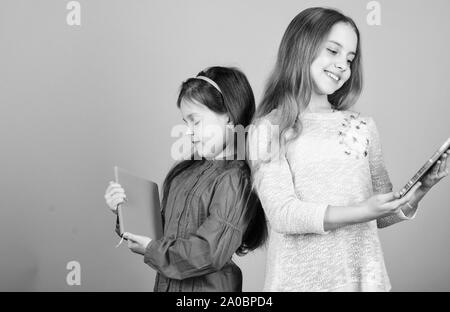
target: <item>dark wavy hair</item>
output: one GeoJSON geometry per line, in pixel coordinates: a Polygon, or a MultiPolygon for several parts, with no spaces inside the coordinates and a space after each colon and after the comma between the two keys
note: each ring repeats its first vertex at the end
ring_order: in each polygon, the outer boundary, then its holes
{"type": "MultiPolygon", "coordinates": [[[[213,112],[220,114],[228,114],[231,123],[235,126],[241,125],[245,128],[250,124],[255,112],[255,101],[252,89],[245,75],[238,68],[222,67],[215,66],[199,72],[197,76],[204,76],[211,79],[218,85],[222,92],[221,94],[214,86],[203,80],[191,78],[182,83],[177,102],[177,107],[180,108],[182,100],[194,100],[204,105],[213,112]]],[[[252,190],[246,209],[244,216],[245,220],[248,225],[243,235],[242,243],[236,252],[239,255],[243,255],[263,245],[267,241],[268,231],[265,215],[259,199],[254,190],[252,190]]],[[[196,160],[192,155],[188,160],[184,160],[174,165],[165,178],[163,185],[163,192],[162,207],[165,208],[171,183],[173,179],[186,169],[195,167],[201,165],[206,159],[196,160]]],[[[250,171],[247,160],[243,169],[250,171]]]]}

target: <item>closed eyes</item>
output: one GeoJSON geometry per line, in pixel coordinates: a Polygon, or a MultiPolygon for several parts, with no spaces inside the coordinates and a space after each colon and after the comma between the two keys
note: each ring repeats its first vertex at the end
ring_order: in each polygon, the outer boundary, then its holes
{"type": "MultiPolygon", "coordinates": [[[[194,120],[194,125],[198,125],[200,122],[200,120],[195,122],[194,120]]],[[[183,117],[182,119],[187,125],[188,121],[186,121],[183,117]]]]}
{"type": "Polygon", "coordinates": [[[334,55],[337,54],[337,51],[333,50],[334,49],[327,48],[327,49],[330,53],[334,55]]]}
{"type": "MultiPolygon", "coordinates": [[[[330,53],[333,55],[339,54],[338,53],[338,51],[328,48],[327,49],[329,52],[330,53]]],[[[352,64],[353,62],[353,60],[347,60],[348,64],[352,64]]]]}

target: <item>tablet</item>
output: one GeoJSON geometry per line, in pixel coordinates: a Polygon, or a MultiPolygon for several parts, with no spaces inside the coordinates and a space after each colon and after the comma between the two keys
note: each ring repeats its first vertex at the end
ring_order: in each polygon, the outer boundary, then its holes
{"type": "Polygon", "coordinates": [[[410,180],[402,189],[399,193],[400,193],[400,197],[402,197],[406,195],[409,191],[431,168],[439,159],[443,154],[445,152],[450,148],[450,136],[445,142],[429,159],[417,172],[410,180]]]}
{"type": "Polygon", "coordinates": [[[120,226],[120,236],[122,237],[123,233],[127,232],[132,234],[146,236],[152,239],[158,239],[163,236],[163,230],[159,196],[157,184],[149,180],[137,176],[115,165],[114,169],[115,181],[121,185],[125,192],[126,196],[126,201],[119,205],[117,212],[120,226]]]}

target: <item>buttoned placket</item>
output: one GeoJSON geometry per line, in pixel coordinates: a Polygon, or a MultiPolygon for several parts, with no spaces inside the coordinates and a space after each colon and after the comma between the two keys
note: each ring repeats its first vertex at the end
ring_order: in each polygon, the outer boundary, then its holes
{"type": "MultiPolygon", "coordinates": [[[[191,194],[192,196],[193,190],[197,188],[196,187],[200,181],[200,177],[212,166],[212,162],[207,162],[207,163],[206,167],[202,169],[199,173],[196,174],[195,179],[195,183],[186,190],[185,189],[184,193],[186,200],[184,204],[183,209],[182,211],[178,211],[176,215],[177,219],[176,237],[179,237],[180,222],[184,213],[188,208],[190,205],[192,198],[191,194]]],[[[185,233],[181,233],[182,235],[185,233]]]]}
{"type": "MultiPolygon", "coordinates": [[[[186,211],[184,214],[184,218],[185,220],[184,225],[182,229],[181,236],[185,237],[188,228],[188,224],[191,213],[193,213],[193,209],[189,209],[189,207],[191,207],[192,202],[194,198],[194,194],[198,194],[198,190],[201,186],[202,188],[201,183],[198,182],[190,191],[187,195],[188,203],[186,206],[186,211]]],[[[213,167],[213,163],[211,163],[205,170],[197,176],[197,181],[199,181],[202,176],[206,175],[208,176],[204,179],[208,179],[210,176],[214,174],[215,169],[213,167]]],[[[196,209],[200,209],[200,207],[196,207],[196,209]]],[[[197,198],[198,202],[200,201],[197,198]]]]}

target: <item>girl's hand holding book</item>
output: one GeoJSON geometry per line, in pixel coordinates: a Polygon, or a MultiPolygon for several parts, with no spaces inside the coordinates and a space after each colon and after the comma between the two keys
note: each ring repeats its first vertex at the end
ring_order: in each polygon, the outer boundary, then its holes
{"type": "Polygon", "coordinates": [[[128,247],[135,253],[139,254],[144,255],[145,253],[146,248],[151,241],[152,239],[148,237],[144,236],[136,235],[127,232],[123,234],[123,238],[128,240],[128,247]]]}
{"type": "Polygon", "coordinates": [[[123,203],[126,199],[125,191],[124,190],[121,186],[121,185],[112,181],[110,181],[105,193],[104,197],[107,205],[110,209],[112,211],[116,214],[117,214],[117,209],[118,205],[123,203]]]}

